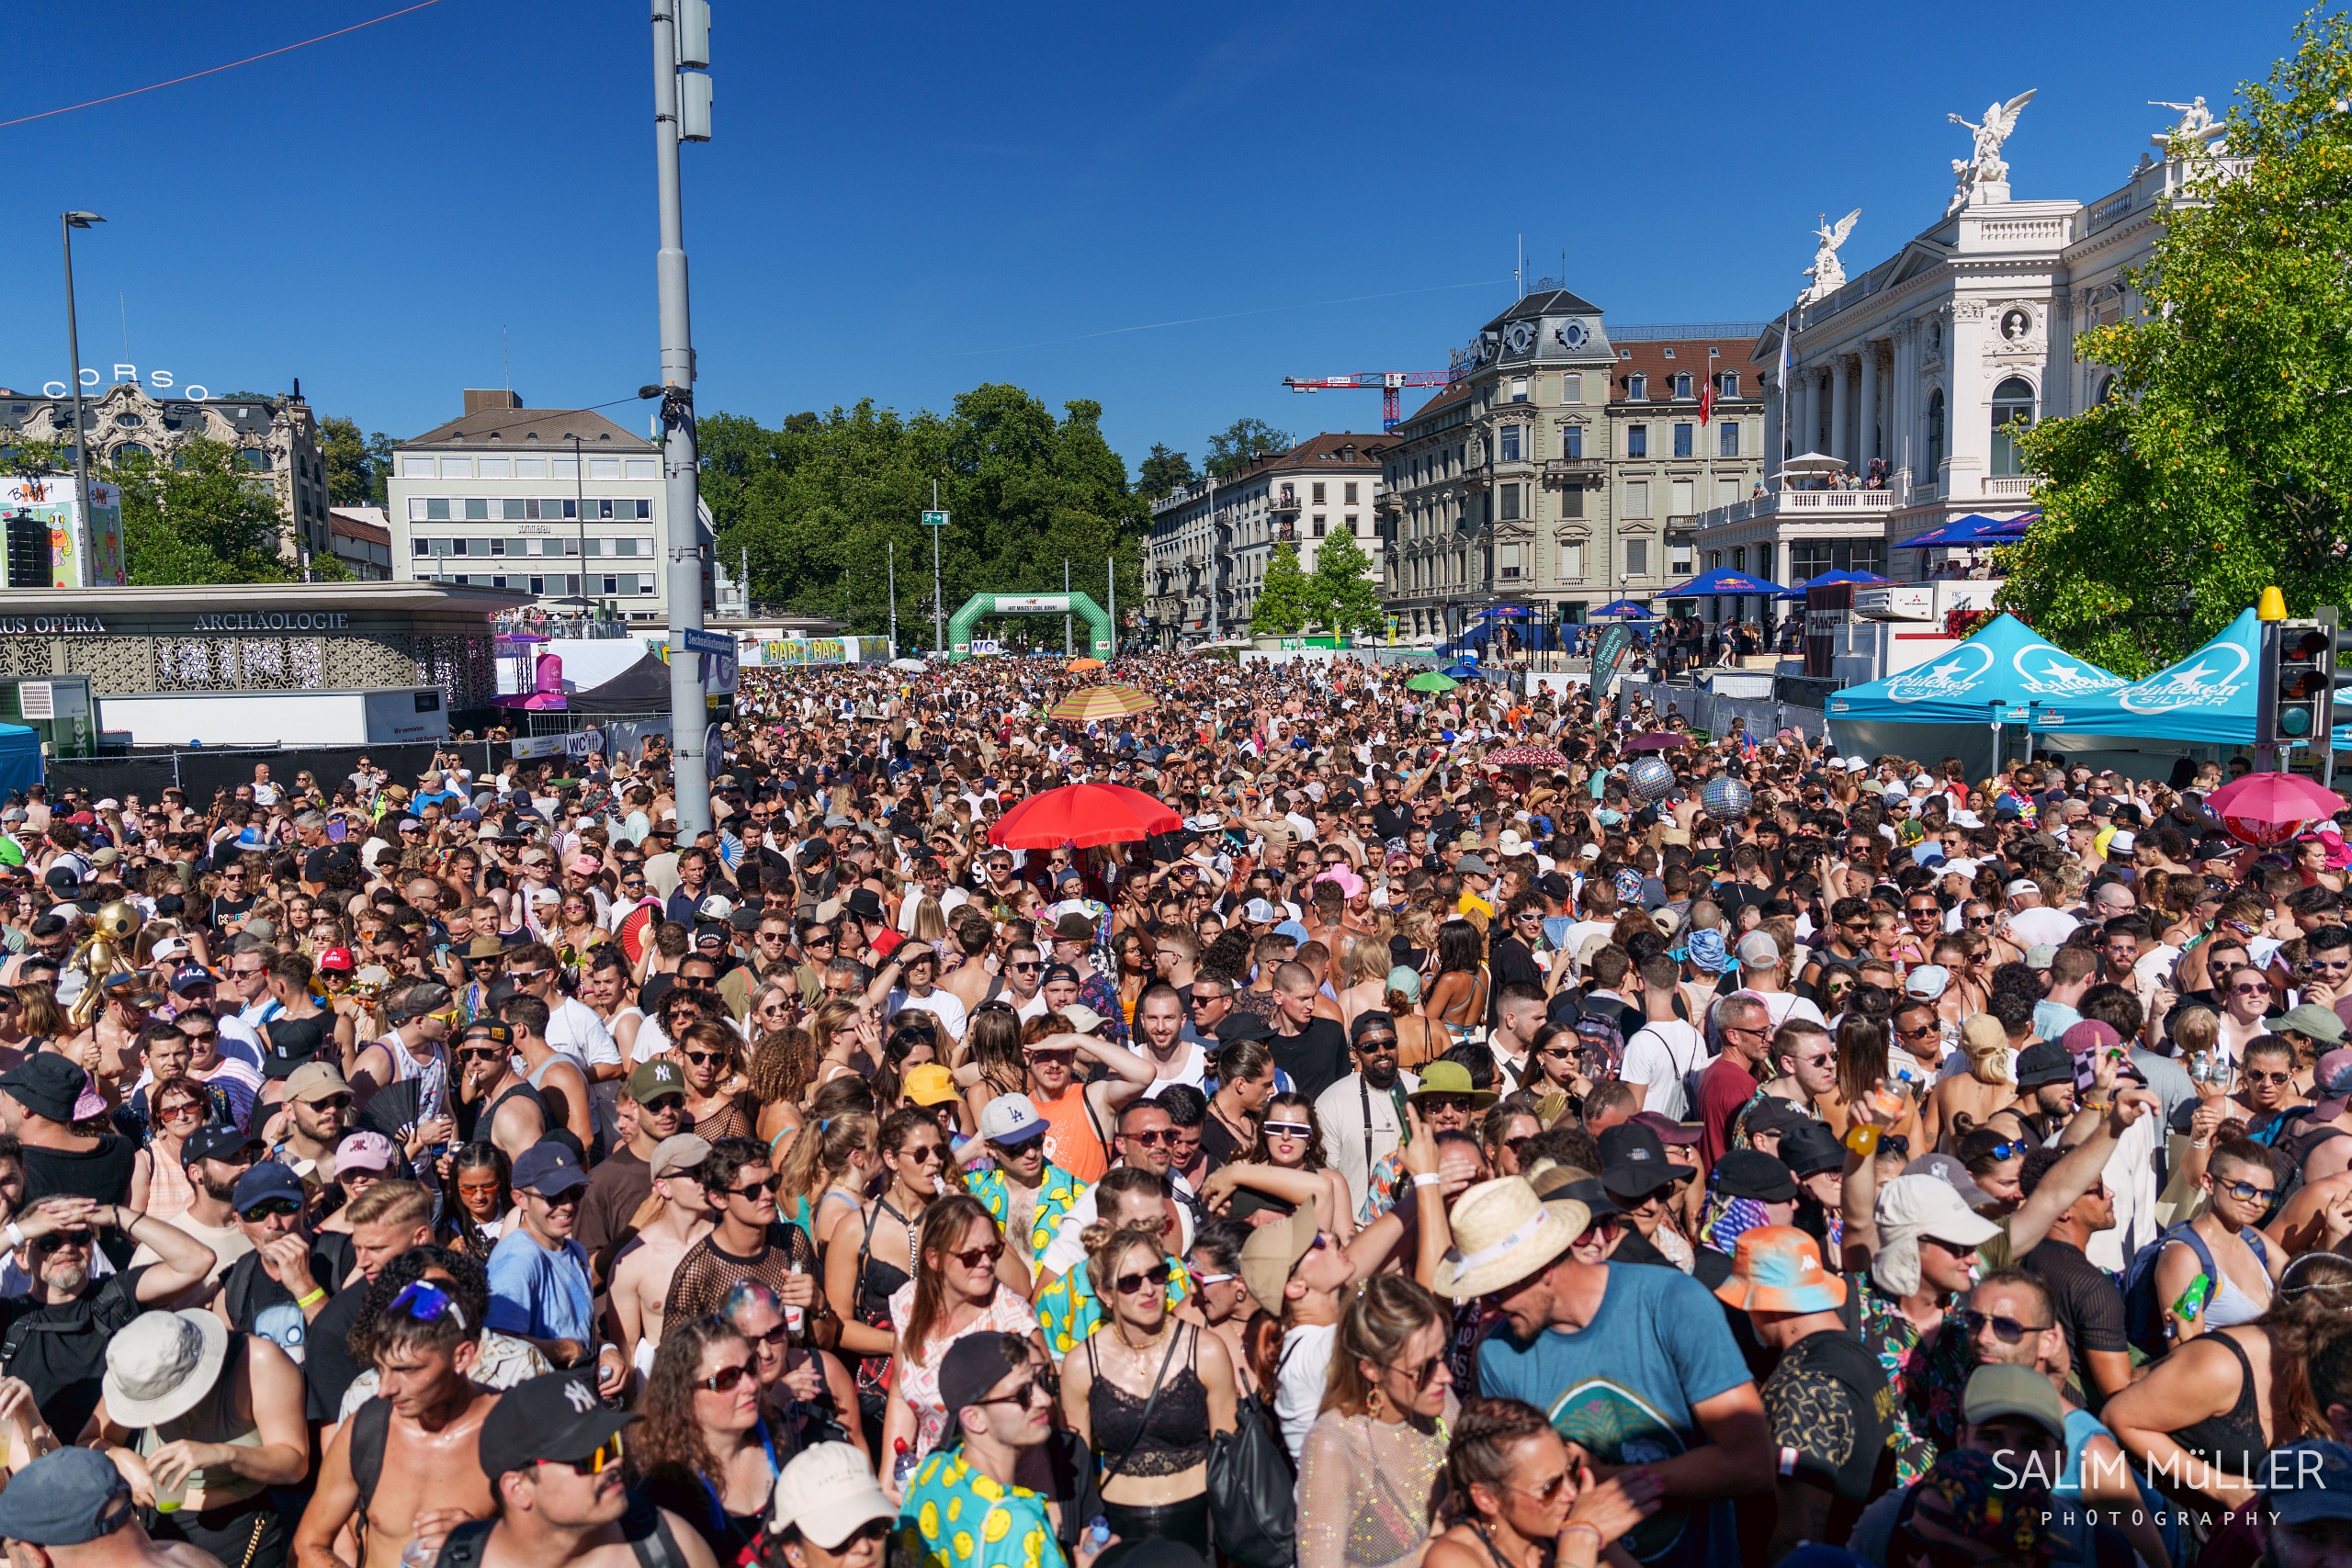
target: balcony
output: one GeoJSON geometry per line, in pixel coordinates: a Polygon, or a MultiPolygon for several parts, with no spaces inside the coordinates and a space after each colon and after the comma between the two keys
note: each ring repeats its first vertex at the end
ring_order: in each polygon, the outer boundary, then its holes
{"type": "Polygon", "coordinates": [[[1284,522],[1277,525],[1273,536],[1273,541],[1277,543],[1297,543],[1298,536],[1296,525],[1293,522],[1284,522]]]}
{"type": "Polygon", "coordinates": [[[1300,504],[1295,487],[1283,486],[1270,495],[1268,503],[1270,511],[1277,514],[1287,513],[1296,513],[1300,509],[1300,504]]]}
{"type": "Polygon", "coordinates": [[[1762,517],[1781,516],[1791,520],[1830,523],[1844,522],[1882,525],[1885,515],[1905,503],[1896,491],[1824,491],[1783,489],[1703,512],[1692,520],[1694,531],[1702,532],[1762,517]]]}
{"type": "Polygon", "coordinates": [[[1554,457],[1544,460],[1542,467],[1544,476],[1546,480],[1563,480],[1570,479],[1598,478],[1604,472],[1604,459],[1597,457],[1554,457]]]}

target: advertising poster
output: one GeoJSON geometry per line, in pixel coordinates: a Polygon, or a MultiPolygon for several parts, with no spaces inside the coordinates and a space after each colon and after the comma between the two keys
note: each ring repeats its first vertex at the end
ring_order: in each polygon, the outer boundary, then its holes
{"type": "MultiPolygon", "coordinates": [[[[75,480],[72,475],[0,477],[0,514],[27,511],[48,525],[51,544],[51,586],[59,588],[80,586],[80,563],[77,559],[75,480]]],[[[93,517],[93,586],[119,587],[127,582],[123,555],[120,489],[117,485],[94,479],[89,482],[93,517]]]]}

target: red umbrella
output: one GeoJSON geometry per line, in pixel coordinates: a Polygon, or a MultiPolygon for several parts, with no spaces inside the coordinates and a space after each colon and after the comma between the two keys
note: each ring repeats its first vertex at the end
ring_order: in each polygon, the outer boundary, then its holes
{"type": "Polygon", "coordinates": [[[1007,848],[1051,850],[1068,844],[1081,848],[1142,840],[1150,834],[1176,830],[1183,823],[1180,813],[1145,792],[1117,784],[1086,783],[1048,790],[1016,806],[989,829],[989,841],[1007,848]]]}
{"type": "Polygon", "coordinates": [[[2253,773],[2215,792],[2204,802],[2208,810],[2220,818],[2231,835],[2247,845],[2264,848],[2290,841],[2309,825],[2328,819],[2346,807],[2344,798],[2301,775],[2290,773],[2253,773]]]}

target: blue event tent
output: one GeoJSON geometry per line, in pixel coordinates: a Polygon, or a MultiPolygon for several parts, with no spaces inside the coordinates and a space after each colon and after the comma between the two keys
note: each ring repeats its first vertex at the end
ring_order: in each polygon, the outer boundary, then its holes
{"type": "Polygon", "coordinates": [[[1588,612],[1588,619],[1617,618],[1640,619],[1650,618],[1652,613],[1645,604],[1632,600],[1621,599],[1610,602],[1588,612]]]}
{"type": "Polygon", "coordinates": [[[2041,514],[2037,512],[2000,520],[1983,514],[1971,514],[1949,521],[1934,529],[1905,540],[1893,547],[1907,549],[1994,543],[2008,543],[2022,539],[2041,514]]]}
{"type": "Polygon", "coordinates": [[[43,761],[39,731],[26,726],[0,723],[0,794],[17,793],[43,781],[43,761]]]}
{"type": "Polygon", "coordinates": [[[2028,728],[2038,705],[2069,708],[2123,688],[2124,681],[2055,647],[2005,613],[1945,654],[1912,670],[1831,694],[1826,708],[1827,726],[1841,750],[1869,756],[1892,752],[1919,760],[1958,755],[1977,778],[1997,772],[1992,724],[2028,728]]]}
{"type": "Polygon", "coordinates": [[[2249,745],[2253,742],[2260,624],[2249,607],[2222,632],[2189,656],[2142,680],[2089,697],[2043,702],[2033,716],[2036,732],[2143,738],[2225,745],[2249,745]]]}
{"type": "Polygon", "coordinates": [[[1717,569],[1702,574],[1681,584],[1665,590],[1656,597],[1673,599],[1713,596],[1777,595],[1783,592],[1782,585],[1733,569],[1717,569]]]}
{"type": "Polygon", "coordinates": [[[1809,588],[1840,585],[1877,585],[1891,582],[1891,579],[1866,571],[1834,570],[1800,582],[1782,592],[1779,597],[1801,601],[1809,588]]]}

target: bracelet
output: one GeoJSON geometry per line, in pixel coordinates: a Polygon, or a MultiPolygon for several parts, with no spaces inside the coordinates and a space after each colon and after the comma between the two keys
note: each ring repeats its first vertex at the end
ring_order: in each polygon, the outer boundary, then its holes
{"type": "Polygon", "coordinates": [[[1570,1520],[1562,1527],[1561,1534],[1563,1539],[1571,1531],[1581,1530],[1589,1531],[1594,1539],[1596,1558],[1606,1548],[1606,1538],[1599,1527],[1588,1521],[1578,1520],[1570,1520]]]}
{"type": "Polygon", "coordinates": [[[2191,1139],[2188,1146],[2195,1150],[2203,1150],[2210,1146],[2210,1139],[2191,1139]]]}
{"type": "Polygon", "coordinates": [[[21,1248],[27,1245],[28,1240],[16,1221],[12,1219],[6,1223],[5,1233],[11,1248],[21,1248]]]}
{"type": "Polygon", "coordinates": [[[1414,1173],[1411,1183],[1415,1189],[1419,1189],[1441,1185],[1442,1179],[1440,1174],[1434,1172],[1414,1173]]]}
{"type": "Polygon", "coordinates": [[[326,1299],[327,1292],[323,1286],[315,1285],[309,1292],[297,1298],[295,1303],[299,1308],[307,1309],[317,1303],[326,1299]]]}

